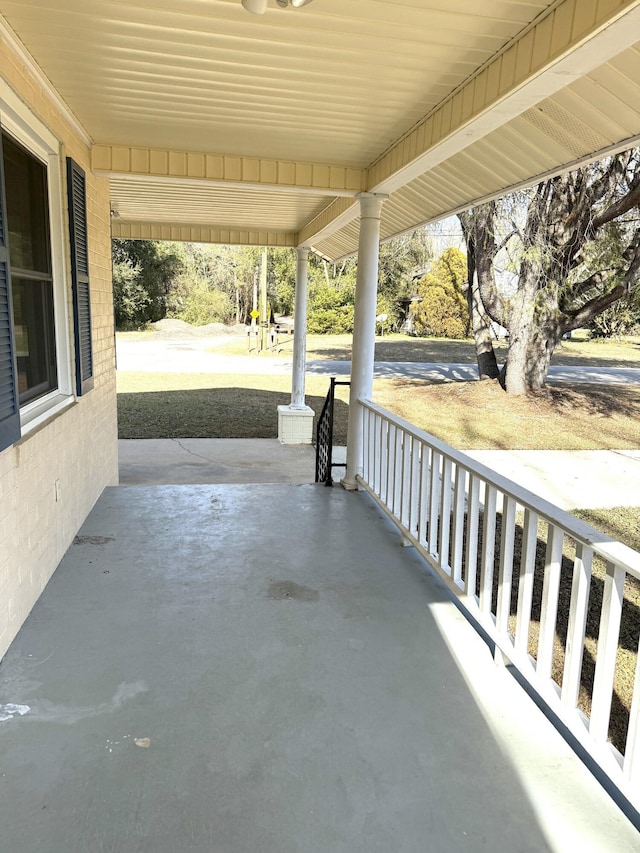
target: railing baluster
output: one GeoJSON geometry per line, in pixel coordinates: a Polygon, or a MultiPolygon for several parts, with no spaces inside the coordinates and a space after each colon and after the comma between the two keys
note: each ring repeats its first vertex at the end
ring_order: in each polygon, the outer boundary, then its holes
{"type": "Polygon", "coordinates": [[[576,553],[574,564],[570,607],[561,695],[561,701],[564,706],[572,709],[576,707],[579,693],[588,605],[593,551],[578,542],[576,546],[576,553]]]}
{"type": "Polygon", "coordinates": [[[431,449],[423,444],[420,465],[420,481],[419,534],[419,542],[422,547],[426,549],[428,545],[427,536],[427,528],[429,508],[429,493],[431,449]]]}
{"type": "Polygon", "coordinates": [[[381,467],[381,499],[386,506],[388,499],[389,471],[389,442],[391,426],[389,421],[385,420],[382,438],[381,467]]]}
{"type": "Polygon", "coordinates": [[[371,414],[369,410],[362,409],[362,416],[363,438],[363,478],[368,485],[370,481],[369,476],[369,470],[371,450],[370,429],[370,424],[371,414]]]}
{"type": "Polygon", "coordinates": [[[529,630],[530,626],[533,595],[533,585],[535,573],[535,558],[536,554],[538,515],[527,508],[524,515],[522,552],[518,588],[517,617],[515,639],[515,649],[524,656],[528,653],[529,630]]]}
{"type": "Polygon", "coordinates": [[[564,536],[564,531],[555,525],[549,523],[548,527],[544,579],[543,586],[536,671],[542,679],[550,679],[552,674],[553,661],[561,572],[562,553],[564,536]]]}
{"type": "Polygon", "coordinates": [[[405,455],[406,436],[401,428],[397,428],[395,443],[396,447],[395,452],[394,479],[393,510],[395,516],[401,521],[402,506],[403,478],[405,463],[405,455]]]}
{"type": "Polygon", "coordinates": [[[452,485],[452,460],[444,456],[442,467],[441,496],[440,494],[440,524],[439,547],[440,563],[441,567],[448,568],[450,573],[449,547],[450,541],[452,485]]]}
{"type": "Polygon", "coordinates": [[[596,742],[607,741],[617,654],[618,650],[624,591],[625,570],[608,562],[604,582],[602,607],[599,631],[595,673],[593,687],[590,725],[589,732],[596,742]]]}
{"type": "Polygon", "coordinates": [[[410,476],[410,501],[408,523],[407,525],[411,535],[418,536],[419,532],[419,496],[420,474],[420,463],[421,453],[424,452],[424,446],[418,439],[414,438],[412,442],[411,467],[410,476]]]}
{"type": "Polygon", "coordinates": [[[486,482],[483,518],[483,542],[481,564],[481,575],[479,603],[481,611],[487,613],[491,611],[492,601],[495,547],[497,493],[496,488],[486,482]]]}
{"type": "Polygon", "coordinates": [[[457,585],[461,587],[462,579],[463,549],[464,533],[464,515],[465,497],[466,471],[460,464],[456,464],[454,497],[453,510],[452,555],[451,565],[452,569],[452,578],[457,585]]]}
{"type": "Polygon", "coordinates": [[[409,523],[411,500],[411,484],[412,458],[414,450],[414,438],[406,433],[403,438],[403,462],[400,507],[400,515],[401,523],[405,528],[409,529],[409,523]]]}
{"type": "Polygon", "coordinates": [[[372,489],[377,496],[380,497],[380,470],[381,448],[380,436],[381,434],[381,417],[375,412],[374,417],[373,439],[372,441],[374,456],[372,469],[373,473],[372,489]]]}
{"type": "Polygon", "coordinates": [[[437,557],[438,537],[437,538],[440,485],[442,454],[435,451],[432,453],[430,479],[430,504],[428,534],[429,551],[432,555],[437,557]]]}
{"type": "Polygon", "coordinates": [[[509,632],[509,619],[510,615],[514,556],[515,521],[517,502],[510,496],[504,496],[501,527],[499,569],[496,614],[496,628],[498,633],[506,636],[509,632]]]}
{"type": "Polygon", "coordinates": [[[634,788],[640,783],[640,647],[635,653],[637,653],[634,683],[627,736],[625,748],[623,768],[624,774],[634,788]]]}
{"type": "Polygon", "coordinates": [[[480,479],[471,473],[469,479],[469,486],[467,516],[467,535],[465,569],[465,591],[467,595],[475,597],[476,593],[477,563],[478,543],[480,479]]]}
{"type": "Polygon", "coordinates": [[[387,504],[393,514],[395,491],[396,454],[397,447],[396,442],[397,426],[390,423],[389,430],[388,472],[387,495],[387,504]]]}

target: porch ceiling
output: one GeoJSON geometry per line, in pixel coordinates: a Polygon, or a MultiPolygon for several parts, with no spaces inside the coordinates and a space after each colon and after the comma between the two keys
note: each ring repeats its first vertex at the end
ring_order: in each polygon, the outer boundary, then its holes
{"type": "Polygon", "coordinates": [[[112,210],[127,222],[172,222],[214,226],[233,229],[262,230],[267,222],[271,230],[296,233],[311,219],[318,215],[326,206],[328,200],[322,195],[287,192],[266,192],[242,187],[221,187],[209,184],[191,184],[169,183],[159,178],[148,181],[112,178],[111,183],[112,210]]]}
{"type": "Polygon", "coordinates": [[[362,189],[392,193],[383,213],[383,235],[387,237],[607,148],[633,142],[640,134],[639,56],[640,22],[639,0],[484,0],[481,12],[476,0],[320,0],[301,10],[280,10],[272,0],[265,16],[249,16],[235,0],[0,0],[4,42],[23,45],[94,143],[94,168],[111,178],[114,206],[121,216],[114,222],[114,234],[139,236],[143,229],[174,226],[199,227],[212,239],[234,232],[236,242],[252,242],[257,234],[267,242],[289,246],[303,241],[333,258],[355,251],[357,245],[354,194],[362,189]]]}

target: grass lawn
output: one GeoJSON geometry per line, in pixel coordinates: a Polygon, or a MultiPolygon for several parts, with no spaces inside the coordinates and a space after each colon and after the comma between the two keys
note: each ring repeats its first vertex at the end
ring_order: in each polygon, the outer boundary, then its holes
{"type": "MultiPolygon", "coordinates": [[[[119,438],[277,438],[277,405],[289,404],[291,397],[291,380],[289,376],[153,373],[119,371],[117,375],[119,438]]],[[[307,403],[319,415],[329,386],[327,377],[309,376],[306,383],[307,403]]],[[[341,398],[336,407],[336,415],[339,426],[337,442],[346,442],[347,402],[348,389],[341,389],[341,398]]]]}
{"type": "Polygon", "coordinates": [[[386,379],[375,382],[373,400],[396,414],[459,449],[549,449],[560,450],[635,449],[639,447],[640,386],[553,385],[536,394],[524,397],[508,397],[495,381],[432,384],[413,380],[386,379]]]}
{"type": "MultiPolygon", "coordinates": [[[[382,406],[460,449],[625,449],[638,447],[638,425],[640,418],[640,386],[553,386],[532,397],[508,398],[495,382],[481,382],[432,384],[415,380],[377,379],[374,385],[374,399],[382,406]]],[[[121,438],[204,437],[244,437],[271,438],[277,436],[277,405],[290,402],[290,380],[289,376],[152,373],[118,372],[119,433],[121,438]]],[[[329,383],[327,377],[309,375],[307,379],[308,404],[319,414],[329,383]]],[[[348,388],[339,388],[335,415],[336,443],[345,443],[346,437],[348,388]]]]}

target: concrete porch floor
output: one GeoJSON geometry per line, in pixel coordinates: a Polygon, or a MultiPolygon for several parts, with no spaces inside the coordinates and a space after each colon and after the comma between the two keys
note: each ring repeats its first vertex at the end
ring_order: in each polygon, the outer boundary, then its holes
{"type": "Polygon", "coordinates": [[[0,667],[0,849],[25,853],[183,853],[455,853],[459,851],[638,851],[640,836],[507,671],[494,665],[489,651],[412,549],[401,549],[398,536],[364,495],[312,485],[198,485],[107,488],[0,667]]]}

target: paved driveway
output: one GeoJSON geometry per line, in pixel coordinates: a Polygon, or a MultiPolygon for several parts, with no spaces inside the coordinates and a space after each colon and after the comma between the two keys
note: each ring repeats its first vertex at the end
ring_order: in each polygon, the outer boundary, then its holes
{"type": "MultiPolygon", "coordinates": [[[[292,371],[292,359],[290,353],[279,356],[236,356],[216,353],[211,339],[195,339],[182,340],[117,341],[117,362],[119,370],[150,372],[289,375],[292,371]]],[[[477,379],[477,367],[473,364],[455,364],[420,362],[376,362],[374,370],[377,377],[464,381],[477,379]]],[[[582,382],[602,384],[640,384],[640,368],[559,366],[551,366],[548,377],[553,381],[582,382]]],[[[347,360],[308,360],[306,369],[309,374],[342,376],[350,374],[351,362],[347,360]]],[[[215,338],[216,343],[226,343],[226,339],[215,338]]]]}

